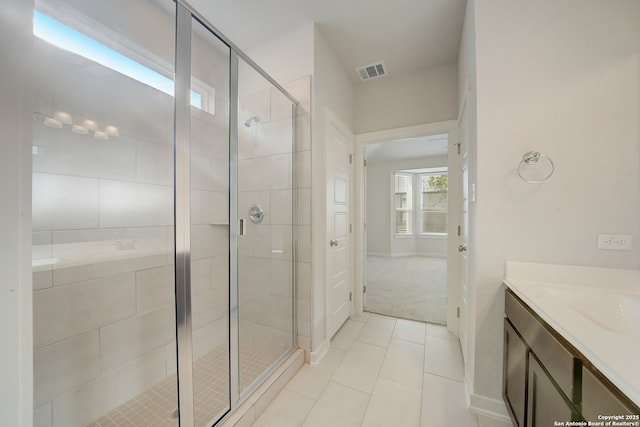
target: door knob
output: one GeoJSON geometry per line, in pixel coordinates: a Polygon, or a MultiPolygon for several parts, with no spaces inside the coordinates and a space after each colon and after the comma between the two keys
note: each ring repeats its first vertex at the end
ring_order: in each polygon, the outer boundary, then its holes
{"type": "Polygon", "coordinates": [[[330,240],[330,245],[331,247],[338,246],[338,241],[336,240],[330,240]]]}
{"type": "Polygon", "coordinates": [[[458,247],[458,252],[460,253],[465,252],[467,251],[467,247],[466,244],[460,244],[458,247]]]}

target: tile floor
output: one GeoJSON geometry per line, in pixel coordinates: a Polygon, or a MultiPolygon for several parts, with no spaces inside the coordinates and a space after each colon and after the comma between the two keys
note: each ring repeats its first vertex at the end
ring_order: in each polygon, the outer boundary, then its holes
{"type": "Polygon", "coordinates": [[[276,397],[255,422],[254,427],[396,426],[401,427],[506,427],[511,426],[500,421],[470,413],[465,407],[462,357],[457,339],[446,331],[446,327],[365,313],[347,321],[332,340],[330,350],[318,366],[305,365],[276,397]]]}

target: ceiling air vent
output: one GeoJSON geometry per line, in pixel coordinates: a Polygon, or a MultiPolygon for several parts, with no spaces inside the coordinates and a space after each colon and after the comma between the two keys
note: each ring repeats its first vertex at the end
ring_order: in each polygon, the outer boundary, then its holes
{"type": "Polygon", "coordinates": [[[356,71],[361,81],[364,81],[379,77],[385,76],[387,73],[383,62],[380,62],[357,68],[356,71]]]}

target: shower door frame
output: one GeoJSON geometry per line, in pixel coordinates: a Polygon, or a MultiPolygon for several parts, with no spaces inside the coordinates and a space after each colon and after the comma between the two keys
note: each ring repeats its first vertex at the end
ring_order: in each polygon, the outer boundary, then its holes
{"type": "Polygon", "coordinates": [[[190,236],[191,231],[190,168],[191,123],[190,100],[191,78],[191,40],[193,19],[197,20],[230,49],[229,64],[229,261],[229,363],[230,395],[229,410],[213,423],[216,425],[224,421],[294,352],[297,345],[296,298],[295,279],[296,275],[297,223],[297,202],[296,179],[297,175],[295,157],[296,117],[299,104],[295,98],[238,48],[204,17],[185,1],[176,0],[175,79],[175,171],[174,201],[175,227],[175,264],[178,395],[180,427],[195,427],[193,385],[193,363],[191,309],[191,259],[190,236]],[[291,297],[292,309],[292,346],[276,360],[272,366],[259,376],[250,388],[241,392],[239,382],[239,354],[238,237],[239,233],[238,194],[238,59],[243,61],[275,87],[292,102],[292,149],[291,153],[292,221],[291,297]]]}

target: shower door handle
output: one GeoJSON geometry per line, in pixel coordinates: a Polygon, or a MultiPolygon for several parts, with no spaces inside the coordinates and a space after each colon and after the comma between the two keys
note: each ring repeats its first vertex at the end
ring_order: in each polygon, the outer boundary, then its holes
{"type": "Polygon", "coordinates": [[[239,221],[239,236],[245,236],[246,234],[245,222],[244,218],[240,218],[239,221]]]}

